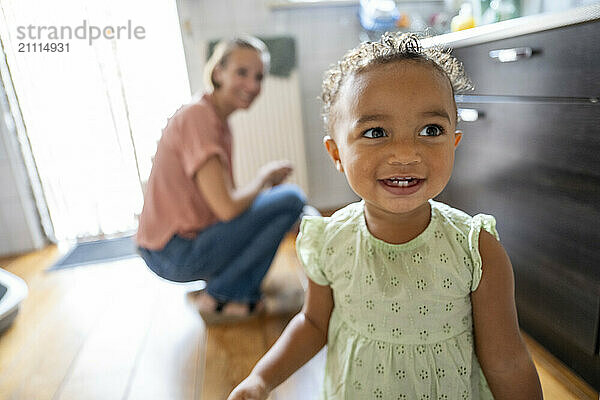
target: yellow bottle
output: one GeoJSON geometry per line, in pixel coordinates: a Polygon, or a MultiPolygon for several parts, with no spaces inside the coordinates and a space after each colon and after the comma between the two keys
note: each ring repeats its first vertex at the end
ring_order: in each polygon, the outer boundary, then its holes
{"type": "Polygon", "coordinates": [[[472,5],[469,3],[463,3],[460,9],[459,14],[452,18],[451,25],[451,30],[452,32],[469,29],[475,27],[475,21],[472,12],[472,5]]]}

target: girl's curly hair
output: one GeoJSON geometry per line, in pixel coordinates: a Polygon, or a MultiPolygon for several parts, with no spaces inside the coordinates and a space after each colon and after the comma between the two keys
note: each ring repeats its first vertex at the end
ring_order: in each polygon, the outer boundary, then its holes
{"type": "Polygon", "coordinates": [[[347,52],[337,64],[331,66],[325,75],[322,85],[323,116],[326,129],[329,129],[329,116],[333,105],[336,101],[340,88],[347,77],[365,70],[374,65],[386,64],[395,61],[406,60],[423,61],[429,63],[447,76],[452,86],[453,94],[463,92],[472,89],[472,83],[465,73],[462,63],[450,54],[451,49],[445,49],[440,46],[435,46],[424,47],[421,42],[422,36],[415,33],[385,33],[378,42],[364,42],[355,48],[347,52]]]}

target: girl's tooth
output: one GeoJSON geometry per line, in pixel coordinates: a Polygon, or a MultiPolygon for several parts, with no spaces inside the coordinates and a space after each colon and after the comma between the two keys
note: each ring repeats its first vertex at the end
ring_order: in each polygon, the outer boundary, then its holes
{"type": "Polygon", "coordinates": [[[385,180],[391,185],[399,187],[407,187],[413,183],[418,178],[409,177],[405,178],[389,178],[385,180]]]}

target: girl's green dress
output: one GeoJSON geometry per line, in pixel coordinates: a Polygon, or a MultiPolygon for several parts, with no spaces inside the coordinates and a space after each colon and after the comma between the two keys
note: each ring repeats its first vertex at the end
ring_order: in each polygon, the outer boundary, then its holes
{"type": "Polygon", "coordinates": [[[481,278],[481,259],[478,248],[480,229],[484,228],[498,239],[493,216],[479,214],[473,217],[442,203],[431,200],[431,220],[425,231],[408,243],[393,245],[377,239],[368,231],[364,217],[364,202],[351,204],[330,217],[304,217],[297,243],[297,252],[310,279],[320,285],[329,285],[333,291],[334,307],[329,324],[326,372],[321,397],[325,399],[383,399],[404,400],[493,399],[474,351],[472,312],[470,293],[476,289],[481,278]]]}

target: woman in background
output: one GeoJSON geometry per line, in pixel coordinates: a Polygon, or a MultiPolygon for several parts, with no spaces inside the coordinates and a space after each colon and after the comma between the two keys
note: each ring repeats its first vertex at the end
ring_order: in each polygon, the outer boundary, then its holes
{"type": "Polygon", "coordinates": [[[306,200],[300,189],[292,185],[280,185],[293,170],[289,161],[271,162],[261,168],[254,180],[235,186],[232,171],[232,138],[228,123],[229,116],[238,109],[247,109],[259,94],[264,73],[268,71],[270,56],[264,43],[253,37],[241,37],[218,43],[205,69],[206,84],[212,91],[203,94],[199,100],[183,106],[169,119],[159,142],[148,184],[136,239],[142,257],[153,272],[170,281],[185,282],[203,279],[207,281],[207,287],[195,296],[195,302],[207,324],[242,319],[257,313],[262,308],[260,287],[282,238],[298,219],[306,200]]]}

